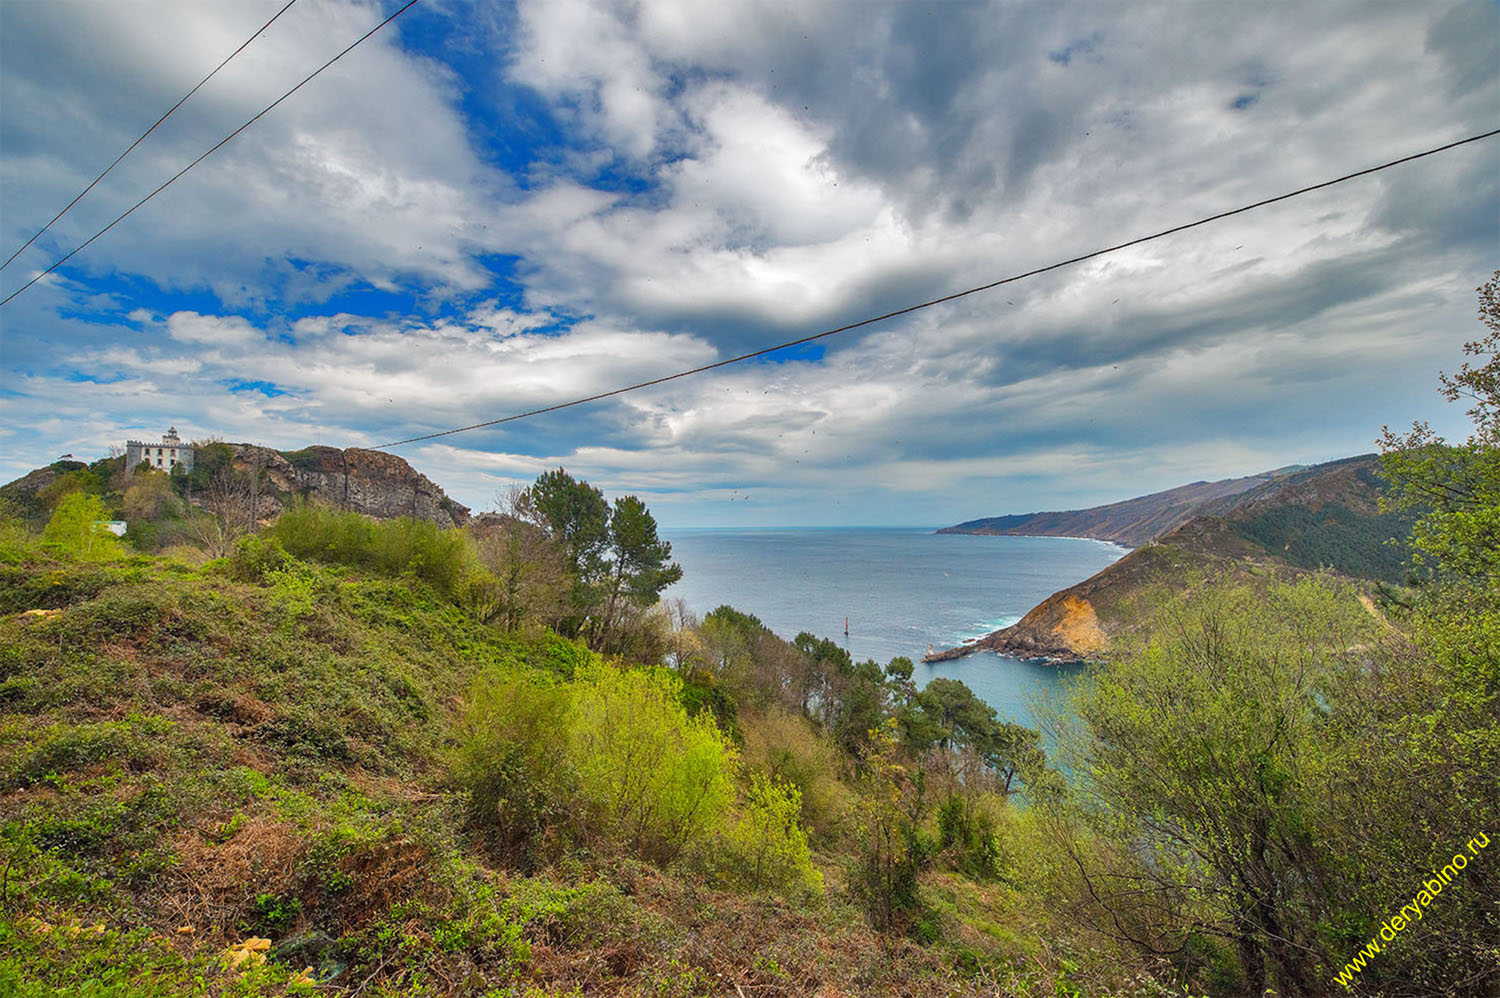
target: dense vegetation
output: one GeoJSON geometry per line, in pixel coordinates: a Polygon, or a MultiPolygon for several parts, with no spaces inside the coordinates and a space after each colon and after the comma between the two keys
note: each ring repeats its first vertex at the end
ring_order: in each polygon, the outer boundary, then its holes
{"type": "MultiPolygon", "coordinates": [[[[1500,830],[1500,518],[1498,311],[1492,284],[1483,300],[1493,335],[1469,348],[1492,359],[1443,382],[1473,402],[1474,436],[1455,446],[1420,428],[1386,441],[1393,514],[1413,518],[1420,585],[1371,593],[1331,576],[1194,578],[1144,604],[1138,638],[1118,643],[1053,712],[1047,737],[1003,720],[959,682],[936,680],[918,690],[911,661],[856,662],[834,642],[804,632],[789,642],[730,606],[702,618],[657,600],[677,571],[646,507],[551,471],[483,530],[461,531],[304,506],[204,557],[224,535],[166,556],[141,534],[120,541],[91,528],[110,506],[93,467],[69,468],[40,533],[13,517],[0,525],[0,992],[26,996],[724,994],[1279,995],[1491,995],[1500,985],[1500,854],[1464,845],[1500,830]],[[1375,956],[1384,926],[1461,849],[1475,858],[1375,956]]],[[[170,488],[155,509],[185,517],[170,488]]]]}
{"type": "Polygon", "coordinates": [[[1416,518],[1405,511],[1394,510],[1371,516],[1362,515],[1347,507],[1333,504],[1319,510],[1288,503],[1231,522],[1232,530],[1295,567],[1312,570],[1329,570],[1354,577],[1399,584],[1407,581],[1409,554],[1400,540],[1409,534],[1416,518]]]}

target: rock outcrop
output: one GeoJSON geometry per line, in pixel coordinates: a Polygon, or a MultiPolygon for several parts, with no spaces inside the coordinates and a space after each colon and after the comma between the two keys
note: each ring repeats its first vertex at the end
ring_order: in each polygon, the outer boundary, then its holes
{"type": "Polygon", "coordinates": [[[247,473],[259,471],[259,487],[255,496],[257,521],[270,522],[293,500],[300,498],[382,519],[406,516],[429,520],[445,527],[462,526],[468,522],[470,509],[447,497],[441,488],[398,456],[377,450],[315,446],[287,453],[249,444],[231,444],[234,470],[247,473]]]}
{"type": "MultiPolygon", "coordinates": [[[[445,527],[465,526],[470,520],[470,509],[446,496],[442,489],[399,456],[377,450],[315,446],[293,451],[279,451],[251,444],[211,443],[198,446],[193,481],[178,483],[178,491],[198,506],[216,486],[215,478],[226,465],[235,473],[230,484],[234,504],[253,504],[257,523],[269,523],[293,502],[301,499],[357,512],[380,519],[408,516],[428,520],[445,527]]],[[[89,467],[80,462],[57,462],[0,487],[0,500],[20,515],[44,522],[47,514],[39,494],[64,472],[89,467]]],[[[123,458],[114,458],[103,471],[118,491],[124,491],[123,458]]]]}

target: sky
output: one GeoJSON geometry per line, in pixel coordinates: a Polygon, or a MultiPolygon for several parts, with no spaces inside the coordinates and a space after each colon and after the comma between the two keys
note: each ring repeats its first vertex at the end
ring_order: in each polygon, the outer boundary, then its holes
{"type": "MultiPolygon", "coordinates": [[[[315,444],[369,447],[589,395],[715,361],[998,279],[1500,126],[1500,7],[1495,3],[1003,3],[526,0],[512,5],[423,0],[66,264],[0,309],[0,481],[71,453],[86,460],[163,430],[290,449],[315,444]]],[[[1474,291],[1500,264],[1500,139],[1492,139],[1249,214],[759,360],[532,419],[392,449],[465,504],[491,510],[499,494],[559,465],[614,495],[639,494],[664,526],[943,524],[1000,513],[1080,507],[1180,485],[1370,452],[1381,427],[1422,419],[1455,438],[1467,424],[1435,389],[1479,332],[1474,291]]],[[[0,257],[8,256],[160,115],[277,10],[285,0],[5,0],[0,9],[0,257]]],[[[393,3],[299,0],[0,276],[0,298],[26,282],[397,8],[393,3]]]]}

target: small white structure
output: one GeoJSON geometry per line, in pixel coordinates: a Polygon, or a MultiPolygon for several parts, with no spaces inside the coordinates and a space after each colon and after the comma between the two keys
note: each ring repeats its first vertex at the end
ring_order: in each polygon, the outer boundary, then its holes
{"type": "Polygon", "coordinates": [[[117,537],[123,537],[127,531],[128,525],[126,521],[96,521],[95,526],[108,532],[117,537]]]}
{"type": "Polygon", "coordinates": [[[126,442],[126,471],[131,473],[137,465],[144,463],[154,469],[168,472],[180,465],[186,473],[193,469],[194,447],[189,443],[184,444],[173,426],[159,442],[153,443],[131,440],[126,442]]]}

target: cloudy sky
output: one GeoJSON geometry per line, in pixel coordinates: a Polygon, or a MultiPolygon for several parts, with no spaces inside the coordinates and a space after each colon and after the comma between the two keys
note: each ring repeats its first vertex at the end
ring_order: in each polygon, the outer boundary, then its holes
{"type": "MultiPolygon", "coordinates": [[[[368,446],[547,405],[714,361],[991,280],[1500,126],[1500,8],[1494,3],[956,3],[523,0],[515,5],[424,0],[63,267],[0,310],[0,480],[69,453],[92,459],[126,438],[165,430],[276,446],[368,446]]],[[[1434,388],[1477,332],[1474,289],[1500,264],[1500,140],[1490,140],[1238,218],[776,356],[564,412],[395,449],[465,504],[492,509],[495,493],[559,464],[614,493],[640,493],[666,525],[941,524],[981,515],[1092,504],[1181,484],[1369,451],[1381,426],[1423,418],[1453,436],[1464,423],[1434,388]]],[[[285,0],[4,0],[0,15],[0,259],[24,241],[285,0]]],[[[0,277],[3,298],[397,8],[392,1],[300,0],[0,277]]]]}

